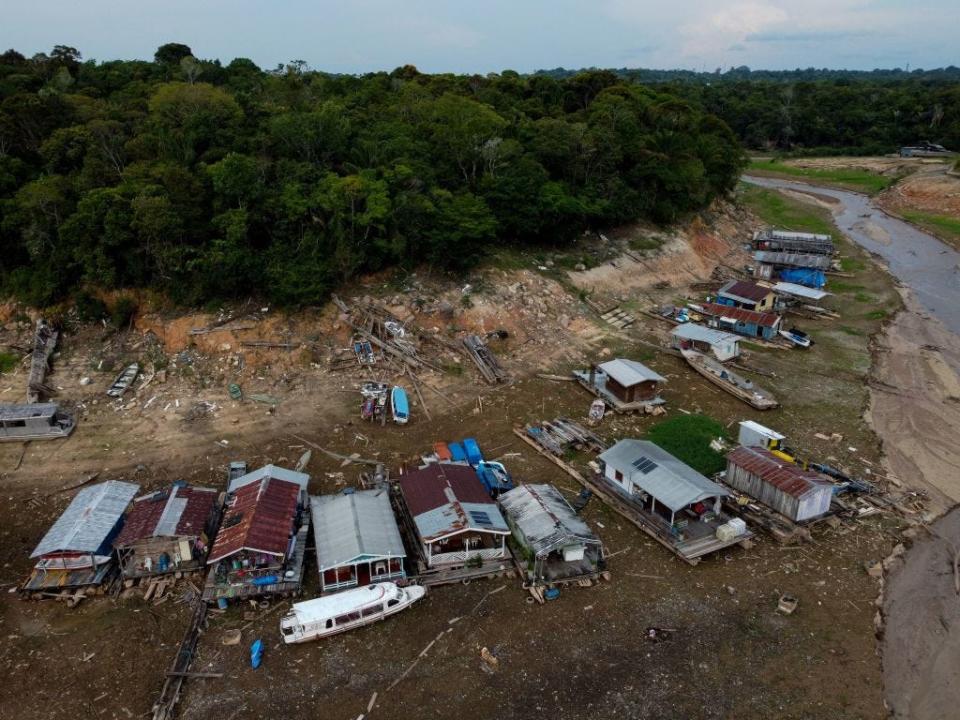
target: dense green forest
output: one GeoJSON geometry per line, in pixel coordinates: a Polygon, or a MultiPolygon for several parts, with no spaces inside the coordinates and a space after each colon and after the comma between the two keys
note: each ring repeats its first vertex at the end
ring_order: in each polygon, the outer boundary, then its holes
{"type": "Polygon", "coordinates": [[[506,73],[488,76],[425,75],[410,67],[358,77],[315,73],[298,61],[265,72],[245,58],[223,64],[196,59],[186,45],[168,44],[158,49],[154,61],[85,62],[78,51],[64,45],[30,59],[10,50],[0,58],[0,290],[37,305],[59,301],[83,287],[154,287],[183,304],[257,295],[287,305],[311,304],[361,272],[424,262],[454,271],[467,267],[494,244],[564,243],[586,229],[643,218],[670,223],[733,189],[745,158],[737,139],[723,121],[668,93],[627,82],[608,72],[587,72],[563,80],[506,73]]]}
{"type": "MultiPolygon", "coordinates": [[[[612,72],[623,81],[655,87],[659,91],[671,93],[726,121],[748,149],[785,151],[800,154],[885,154],[895,151],[898,147],[926,140],[960,151],[960,68],[952,67],[934,70],[882,70],[864,71],[805,69],[786,71],[758,71],[743,67],[709,73],[680,70],[619,69],[612,72]]],[[[572,78],[581,72],[559,68],[538,73],[559,80],[572,78]]]]}

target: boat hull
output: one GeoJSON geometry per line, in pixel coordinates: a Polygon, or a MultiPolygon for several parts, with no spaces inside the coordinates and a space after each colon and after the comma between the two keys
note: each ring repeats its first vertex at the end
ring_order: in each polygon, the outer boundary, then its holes
{"type": "Polygon", "coordinates": [[[313,641],[370,625],[394,615],[411,606],[426,595],[426,588],[416,585],[412,585],[403,589],[404,599],[391,607],[387,607],[381,612],[363,617],[356,621],[344,624],[334,624],[332,628],[320,627],[303,628],[301,632],[286,634],[282,632],[285,623],[291,616],[285,616],[281,623],[281,634],[286,644],[300,644],[313,641]]]}
{"type": "MultiPolygon", "coordinates": [[[[761,395],[739,387],[711,372],[706,365],[708,359],[699,352],[688,350],[682,350],[681,353],[692,369],[712,383],[755,408],[761,410],[774,409],[780,405],[771,395],[761,395]]],[[[723,369],[729,375],[734,375],[729,370],[723,369]]]]}

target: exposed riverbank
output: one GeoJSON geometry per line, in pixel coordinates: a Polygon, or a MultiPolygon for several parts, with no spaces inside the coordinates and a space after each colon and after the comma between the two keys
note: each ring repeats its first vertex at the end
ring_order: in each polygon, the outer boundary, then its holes
{"type": "MultiPolygon", "coordinates": [[[[904,307],[871,341],[870,403],[865,416],[882,443],[885,472],[898,483],[929,495],[930,521],[960,502],[960,450],[956,443],[960,422],[960,319],[953,296],[960,291],[952,250],[932,237],[887,215],[863,195],[766,178],[757,182],[831,210],[841,230],[871,252],[875,261],[905,284],[899,287],[904,307]]],[[[885,700],[895,717],[921,720],[946,718],[960,700],[960,602],[954,590],[949,542],[960,546],[960,510],[954,510],[935,522],[932,535],[921,535],[903,559],[890,566],[884,598],[883,670],[885,700]]]]}

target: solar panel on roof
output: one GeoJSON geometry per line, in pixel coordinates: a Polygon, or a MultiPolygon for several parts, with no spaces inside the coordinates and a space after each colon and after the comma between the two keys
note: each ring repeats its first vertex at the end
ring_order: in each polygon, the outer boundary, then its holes
{"type": "Polygon", "coordinates": [[[482,511],[470,510],[469,513],[474,522],[480,525],[492,525],[492,523],[488,513],[482,511]]]}
{"type": "Polygon", "coordinates": [[[657,464],[645,456],[642,456],[636,460],[631,464],[640,472],[645,475],[647,474],[657,467],[657,464]]]}

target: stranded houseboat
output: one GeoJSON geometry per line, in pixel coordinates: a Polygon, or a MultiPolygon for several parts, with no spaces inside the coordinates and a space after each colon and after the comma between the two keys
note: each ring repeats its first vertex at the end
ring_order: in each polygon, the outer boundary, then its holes
{"type": "Polygon", "coordinates": [[[294,604],[291,610],[281,620],[280,626],[283,639],[286,644],[300,643],[332,635],[376,622],[407,608],[426,594],[425,587],[414,585],[402,588],[391,582],[373,584],[294,604]]]}

